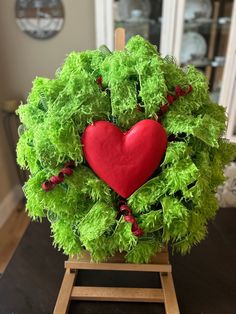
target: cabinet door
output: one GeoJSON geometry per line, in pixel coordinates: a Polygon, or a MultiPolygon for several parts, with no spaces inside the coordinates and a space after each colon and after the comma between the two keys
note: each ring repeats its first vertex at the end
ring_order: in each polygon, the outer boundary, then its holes
{"type": "Polygon", "coordinates": [[[131,37],[138,34],[142,36],[158,47],[158,50],[165,55],[168,54],[174,54],[175,42],[178,31],[178,29],[181,36],[182,30],[182,17],[179,15],[177,19],[178,12],[183,12],[180,7],[184,5],[185,0],[95,0],[96,30],[96,41],[97,47],[105,43],[112,51],[114,48],[114,29],[118,27],[123,27],[126,31],[126,41],[131,37]]]}
{"type": "Polygon", "coordinates": [[[228,116],[228,126],[227,130],[226,137],[232,141],[236,142],[236,1],[234,1],[232,17],[230,30],[230,34],[228,43],[226,60],[225,67],[223,75],[222,83],[222,87],[220,95],[220,102],[226,109],[228,116]]]}
{"type": "Polygon", "coordinates": [[[180,64],[183,66],[190,64],[195,66],[206,75],[209,81],[209,87],[213,101],[219,102],[223,85],[223,78],[226,62],[229,55],[227,52],[227,48],[229,43],[230,32],[232,23],[232,16],[234,4],[233,0],[186,0],[183,8],[183,23],[181,43],[179,49],[174,50],[180,64]]]}
{"type": "Polygon", "coordinates": [[[125,28],[126,32],[126,41],[135,35],[140,35],[151,42],[159,47],[160,39],[161,35],[162,15],[162,0],[119,0],[114,2],[114,28],[121,27],[125,28]]]}

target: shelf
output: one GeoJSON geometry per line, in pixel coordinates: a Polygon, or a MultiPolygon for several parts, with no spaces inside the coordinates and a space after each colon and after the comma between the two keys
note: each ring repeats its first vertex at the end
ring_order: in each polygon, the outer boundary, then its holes
{"type": "Polygon", "coordinates": [[[189,60],[187,63],[182,63],[181,66],[185,66],[190,64],[195,66],[196,67],[207,67],[205,66],[211,65],[211,61],[206,58],[202,59],[189,60]]]}
{"type": "Polygon", "coordinates": [[[190,64],[195,66],[196,67],[203,67],[210,66],[216,68],[220,67],[224,67],[225,63],[225,58],[223,61],[223,59],[219,61],[217,60],[210,60],[206,58],[202,59],[189,60],[187,63],[182,63],[181,66],[184,66],[190,64]]]}
{"type": "Polygon", "coordinates": [[[211,66],[215,68],[222,67],[224,67],[225,63],[225,59],[224,61],[219,61],[221,62],[213,60],[211,63],[211,66]]]}
{"type": "MultiPolygon", "coordinates": [[[[212,19],[202,18],[198,18],[200,19],[189,20],[185,20],[184,23],[184,28],[185,30],[195,28],[197,28],[201,26],[208,26],[212,25],[213,22],[212,19]]],[[[221,17],[217,20],[219,21],[216,23],[218,28],[225,27],[230,27],[231,18],[229,17],[221,17]]],[[[161,26],[162,22],[162,17],[159,17],[158,20],[150,19],[148,19],[145,21],[152,25],[156,25],[161,26]]],[[[114,21],[115,25],[124,25],[128,23],[129,25],[130,21],[128,20],[116,20],[114,21]]],[[[146,20],[140,20],[140,23],[142,23],[146,20]]],[[[136,24],[138,22],[137,20],[136,24]]]]}
{"type": "Polygon", "coordinates": [[[141,23],[139,24],[145,23],[149,23],[151,25],[159,25],[161,24],[160,21],[157,21],[153,19],[143,19],[133,21],[127,20],[114,20],[114,24],[116,25],[120,25],[120,26],[122,25],[129,24],[129,25],[133,23],[141,23]]]}

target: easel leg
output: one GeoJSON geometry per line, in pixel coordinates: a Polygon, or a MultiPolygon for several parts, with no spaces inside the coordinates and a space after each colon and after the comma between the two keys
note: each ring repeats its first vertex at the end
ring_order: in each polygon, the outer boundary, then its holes
{"type": "Polygon", "coordinates": [[[77,271],[73,271],[70,269],[66,269],[62,284],[60,290],[57,300],[54,310],[53,314],[63,314],[68,312],[70,301],[72,289],[77,275],[77,271]]]}
{"type": "Polygon", "coordinates": [[[166,314],[178,314],[180,313],[176,296],[175,289],[173,281],[172,273],[160,273],[160,277],[163,291],[164,295],[164,302],[166,314]]]}

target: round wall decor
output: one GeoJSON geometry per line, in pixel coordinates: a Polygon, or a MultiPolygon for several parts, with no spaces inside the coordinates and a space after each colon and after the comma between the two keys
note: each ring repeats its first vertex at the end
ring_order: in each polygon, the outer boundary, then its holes
{"type": "Polygon", "coordinates": [[[54,36],[62,29],[64,22],[64,10],[62,2],[59,0],[17,0],[15,5],[16,17],[16,21],[20,29],[28,35],[36,39],[46,39],[50,38],[54,36]]]}

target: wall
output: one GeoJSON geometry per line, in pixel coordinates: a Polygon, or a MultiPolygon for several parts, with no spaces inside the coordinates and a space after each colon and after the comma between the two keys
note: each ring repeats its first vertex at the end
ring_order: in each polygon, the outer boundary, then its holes
{"type": "MultiPolygon", "coordinates": [[[[1,0],[0,3],[0,107],[3,100],[12,99],[25,100],[31,88],[33,77],[40,76],[53,77],[54,73],[63,61],[66,55],[73,50],[95,49],[94,0],[63,0],[65,12],[65,21],[63,29],[58,35],[51,39],[42,41],[33,39],[24,34],[18,27],[15,21],[15,0],[1,0]]],[[[0,116],[0,202],[18,182],[14,165],[14,161],[10,154],[6,141],[2,126],[1,113],[0,116]]]]}
{"type": "Polygon", "coordinates": [[[61,32],[53,38],[48,40],[38,40],[32,39],[20,31],[15,21],[14,12],[15,0],[8,0],[6,1],[0,1],[0,56],[3,69],[2,76],[4,77],[3,94],[5,98],[25,97],[30,89],[32,80],[36,76],[45,76],[49,77],[53,75],[58,66],[62,63],[66,54],[72,50],[82,50],[95,48],[94,10],[94,0],[64,0],[65,16],[65,23],[61,32]]]}

